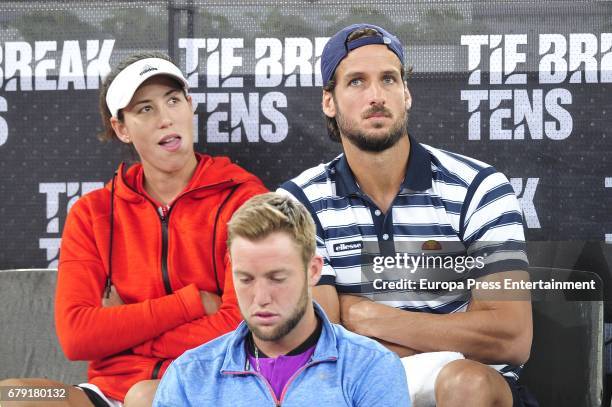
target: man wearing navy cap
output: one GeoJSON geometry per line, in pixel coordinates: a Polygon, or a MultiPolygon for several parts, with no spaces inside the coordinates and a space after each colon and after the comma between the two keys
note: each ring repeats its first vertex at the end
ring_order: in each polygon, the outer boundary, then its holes
{"type": "Polygon", "coordinates": [[[499,301],[495,291],[484,289],[504,281],[527,279],[527,261],[521,211],[513,190],[505,176],[483,162],[422,144],[407,133],[407,121],[412,99],[406,83],[403,46],[397,37],[380,27],[369,24],[355,24],[343,29],[330,38],[323,51],[321,62],[323,85],[322,106],[331,140],[342,143],[343,153],[330,162],[310,169],[282,185],[278,192],[288,193],[305,205],[311,213],[317,226],[317,251],[324,259],[322,276],[313,294],[333,321],[340,321],[350,330],[376,339],[403,358],[414,406],[532,406],[538,404],[517,381],[522,365],[529,357],[532,335],[531,306],[529,300],[499,301]],[[368,265],[361,254],[373,244],[382,258],[391,258],[399,252],[427,253],[446,254],[455,261],[472,256],[482,263],[472,263],[470,272],[451,273],[457,281],[467,285],[468,278],[475,284],[428,297],[412,285],[398,290],[367,278],[368,265]]]}

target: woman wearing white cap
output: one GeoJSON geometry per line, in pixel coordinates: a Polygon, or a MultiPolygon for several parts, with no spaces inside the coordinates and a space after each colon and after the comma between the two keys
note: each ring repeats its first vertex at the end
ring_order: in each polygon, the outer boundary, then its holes
{"type": "MultiPolygon", "coordinates": [[[[82,197],[71,209],[64,228],[59,265],[55,312],[58,339],[69,360],[89,360],[88,382],[68,389],[63,405],[128,406],[150,405],[158,382],[171,361],[187,350],[233,330],[241,319],[235,296],[226,250],[226,223],[238,207],[249,198],[267,190],[259,179],[223,157],[214,157],[193,152],[193,109],[187,81],[179,69],[164,54],[148,53],[129,57],[110,73],[101,88],[100,109],[105,128],[100,137],[105,140],[116,139],[133,147],[141,162],[129,167],[123,163],[106,186],[82,197]]],[[[47,379],[11,379],[0,383],[6,386],[67,386],[47,379]]]]}

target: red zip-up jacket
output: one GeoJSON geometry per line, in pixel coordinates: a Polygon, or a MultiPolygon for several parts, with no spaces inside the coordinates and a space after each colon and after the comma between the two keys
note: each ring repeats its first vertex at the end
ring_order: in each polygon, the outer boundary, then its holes
{"type": "Polygon", "coordinates": [[[122,400],[130,387],[139,381],[160,378],[171,361],[186,351],[234,329],[241,319],[234,290],[226,247],[227,231],[226,225],[235,211],[248,199],[267,190],[258,178],[223,157],[212,157],[198,154],[198,166],[187,188],[174,201],[169,212],[164,217],[152,201],[138,192],[136,181],[142,165],[138,164],[127,169],[121,164],[114,180],[112,230],[111,236],[111,202],[112,180],[106,187],[83,196],[71,208],[63,230],[56,293],[55,312],[56,328],[60,343],[68,359],[89,361],[88,380],[114,399],[122,400]],[[112,262],[112,282],[125,305],[102,308],[101,303],[109,270],[109,257],[112,262]],[[215,314],[206,316],[199,290],[221,294],[222,304],[215,314]]]}

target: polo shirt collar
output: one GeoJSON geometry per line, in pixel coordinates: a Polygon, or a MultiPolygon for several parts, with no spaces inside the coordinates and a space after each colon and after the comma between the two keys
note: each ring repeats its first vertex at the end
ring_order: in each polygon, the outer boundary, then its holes
{"type": "Polygon", "coordinates": [[[331,178],[335,180],[336,190],[336,194],[339,196],[361,195],[361,192],[356,182],[347,160],[345,154],[341,154],[339,158],[331,168],[331,178]]]}
{"type": "MultiPolygon", "coordinates": [[[[402,189],[407,189],[415,191],[424,191],[432,187],[431,155],[416,139],[409,135],[410,143],[410,149],[406,174],[402,183],[402,189]]],[[[336,194],[339,196],[362,195],[345,155],[341,154],[339,158],[330,166],[331,178],[335,181],[336,187],[336,194]]]]}
{"type": "Polygon", "coordinates": [[[432,180],[431,157],[430,153],[416,140],[413,137],[409,136],[410,142],[410,151],[406,175],[402,184],[402,188],[409,189],[415,191],[424,191],[430,189],[432,186],[432,180]]]}

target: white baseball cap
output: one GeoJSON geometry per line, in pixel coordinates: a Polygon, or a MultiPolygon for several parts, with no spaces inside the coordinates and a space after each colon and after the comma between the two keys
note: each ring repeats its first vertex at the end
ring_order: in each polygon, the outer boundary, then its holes
{"type": "Polygon", "coordinates": [[[186,93],[188,89],[188,82],[179,68],[170,61],[160,58],[145,58],[137,61],[123,69],[115,78],[109,86],[106,97],[106,103],[113,117],[117,117],[119,110],[125,108],[130,102],[134,94],[140,85],[149,78],[158,75],[166,75],[175,79],[182,85],[186,93]]]}

